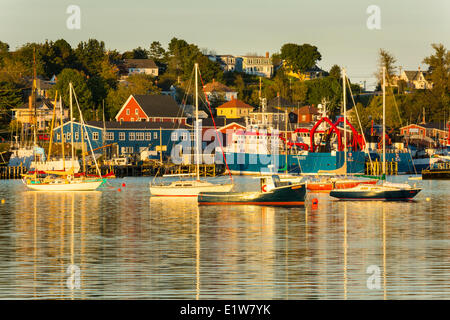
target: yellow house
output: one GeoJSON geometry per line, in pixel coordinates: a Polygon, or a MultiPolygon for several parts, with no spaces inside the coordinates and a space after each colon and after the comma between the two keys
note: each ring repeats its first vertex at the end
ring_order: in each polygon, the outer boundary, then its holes
{"type": "Polygon", "coordinates": [[[255,108],[245,103],[240,100],[232,98],[231,100],[225,103],[218,107],[217,108],[217,115],[219,116],[223,116],[227,118],[239,118],[243,117],[248,116],[251,111],[255,108]]]}
{"type": "Polygon", "coordinates": [[[303,73],[299,72],[294,72],[290,66],[286,65],[283,67],[285,68],[285,72],[287,76],[296,78],[300,80],[301,81],[305,81],[322,78],[326,76],[328,74],[327,73],[316,65],[312,68],[308,70],[303,73]]]}

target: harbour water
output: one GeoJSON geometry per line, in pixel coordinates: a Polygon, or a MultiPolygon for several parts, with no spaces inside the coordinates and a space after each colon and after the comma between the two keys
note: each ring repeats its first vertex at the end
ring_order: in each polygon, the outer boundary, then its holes
{"type": "MultiPolygon", "coordinates": [[[[246,206],[198,206],[194,199],[151,198],[148,189],[149,178],[126,178],[113,180],[100,192],[47,193],[28,191],[19,180],[0,180],[0,198],[6,201],[0,205],[0,299],[7,299],[221,299],[448,299],[450,295],[450,181],[410,181],[424,187],[414,202],[344,202],[332,200],[327,194],[310,194],[304,208],[285,208],[246,206]],[[311,198],[319,199],[318,208],[312,208],[311,198]]],[[[237,177],[235,181],[249,189],[257,186],[257,180],[250,177],[237,177]]],[[[394,177],[394,181],[401,181],[406,177],[394,177]]]]}

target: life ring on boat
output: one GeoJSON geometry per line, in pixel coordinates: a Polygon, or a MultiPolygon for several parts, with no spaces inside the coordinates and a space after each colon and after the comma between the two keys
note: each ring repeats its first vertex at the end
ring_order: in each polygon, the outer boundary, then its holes
{"type": "Polygon", "coordinates": [[[263,184],[261,188],[262,192],[267,192],[267,188],[266,190],[267,186],[267,185],[264,184],[264,186],[263,184]]]}

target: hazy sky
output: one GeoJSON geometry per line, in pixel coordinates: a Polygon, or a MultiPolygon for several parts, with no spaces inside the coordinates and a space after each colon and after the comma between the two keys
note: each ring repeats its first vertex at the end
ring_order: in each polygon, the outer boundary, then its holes
{"type": "Polygon", "coordinates": [[[168,1],[140,0],[69,0],[0,0],[0,40],[9,43],[12,50],[27,42],[39,42],[64,38],[74,46],[80,41],[92,38],[105,41],[107,48],[123,51],[140,46],[147,48],[152,41],[158,40],[166,47],[172,37],[181,38],[202,48],[207,48],[219,54],[237,54],[275,52],[286,42],[309,43],[317,46],[323,57],[318,65],[327,70],[334,64],[346,67],[352,82],[368,80],[368,87],[372,83],[379,48],[385,48],[393,54],[404,69],[417,69],[424,57],[432,53],[430,43],[441,43],[450,48],[450,0],[277,0],[172,0],[168,1]],[[81,30],[71,30],[66,27],[67,14],[66,10],[69,5],[78,5],[81,10],[81,30]],[[369,16],[365,11],[369,5],[378,5],[381,10],[381,30],[369,30],[365,24],[369,16]]]}

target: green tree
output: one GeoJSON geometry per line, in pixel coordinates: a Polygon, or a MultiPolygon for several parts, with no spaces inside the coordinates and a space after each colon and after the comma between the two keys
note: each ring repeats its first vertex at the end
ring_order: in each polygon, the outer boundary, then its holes
{"type": "Polygon", "coordinates": [[[4,53],[9,52],[9,45],[7,43],[0,41],[0,53],[4,53]]]}
{"type": "Polygon", "coordinates": [[[291,89],[291,100],[298,103],[303,104],[307,101],[308,88],[304,81],[296,81],[292,84],[291,89]]]}
{"type": "Polygon", "coordinates": [[[22,104],[22,88],[17,85],[16,83],[8,81],[0,81],[0,110],[3,111],[18,107],[22,104]]]}
{"type": "Polygon", "coordinates": [[[386,82],[387,84],[391,82],[397,68],[395,65],[396,61],[397,61],[395,57],[390,53],[386,50],[382,49],[379,50],[378,63],[378,69],[375,75],[377,78],[379,83],[383,82],[382,81],[382,71],[384,66],[386,69],[386,82]]]}
{"type": "Polygon", "coordinates": [[[166,59],[166,52],[159,41],[153,41],[150,46],[149,54],[149,58],[155,61],[155,63],[159,64],[163,63],[166,59]]]}
{"type": "Polygon", "coordinates": [[[288,67],[292,68],[292,71],[302,73],[315,66],[316,62],[321,60],[321,55],[317,47],[309,44],[305,44],[301,45],[290,43],[286,43],[281,48],[280,57],[285,61],[288,67]]]}
{"type": "MultiPolygon", "coordinates": [[[[54,96],[54,91],[57,90],[62,97],[63,102],[66,106],[69,105],[69,85],[70,81],[72,84],[79,103],[84,116],[86,117],[90,113],[84,114],[84,111],[92,110],[93,106],[92,93],[88,86],[88,79],[86,75],[81,71],[76,70],[67,68],[63,70],[57,77],[56,85],[52,88],[50,96],[54,96]]],[[[78,119],[78,113],[74,97],[73,99],[74,110],[74,114],[78,119]]]]}
{"type": "MultiPolygon", "coordinates": [[[[432,44],[433,49],[435,50],[434,54],[424,59],[423,62],[429,65],[429,70],[431,74],[429,78],[433,84],[431,92],[437,104],[431,109],[431,119],[435,121],[440,121],[446,115],[448,116],[450,112],[450,52],[441,44],[432,44]]],[[[447,119],[444,119],[445,122],[447,119]]]]}
{"type": "Polygon", "coordinates": [[[58,74],[65,68],[73,68],[75,65],[76,58],[74,53],[69,43],[62,39],[52,42],[46,41],[42,46],[40,50],[44,66],[44,75],[48,78],[58,74]]]}
{"type": "Polygon", "coordinates": [[[337,65],[333,65],[330,70],[329,72],[329,76],[333,78],[338,80],[341,79],[341,68],[337,65]]]}
{"type": "Polygon", "coordinates": [[[101,63],[106,55],[105,44],[103,41],[99,41],[95,39],[90,39],[86,42],[80,42],[75,50],[75,55],[80,69],[90,76],[94,75],[98,75],[101,71],[101,63]]]}
{"type": "Polygon", "coordinates": [[[330,77],[319,79],[315,79],[305,82],[308,88],[308,92],[307,103],[317,105],[324,99],[328,100],[327,108],[331,116],[337,115],[341,113],[342,99],[342,87],[340,81],[334,78],[330,77]]]}

